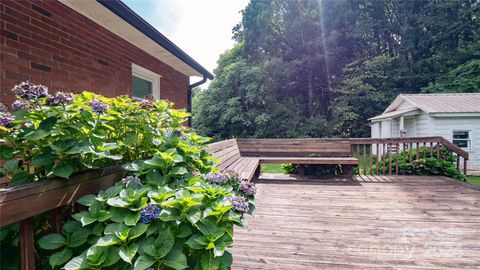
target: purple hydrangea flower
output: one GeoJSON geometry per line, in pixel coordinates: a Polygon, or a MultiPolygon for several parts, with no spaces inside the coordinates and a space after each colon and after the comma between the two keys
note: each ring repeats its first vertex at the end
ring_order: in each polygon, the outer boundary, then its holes
{"type": "Polygon", "coordinates": [[[48,94],[48,89],[46,86],[40,85],[35,85],[27,81],[28,82],[23,82],[15,86],[12,90],[15,94],[19,96],[20,98],[28,100],[36,99],[47,96],[48,94]]]}
{"type": "Polygon", "coordinates": [[[252,196],[254,196],[256,193],[256,186],[252,183],[246,181],[242,181],[240,184],[240,190],[241,190],[246,194],[252,196]]]}
{"type": "Polygon", "coordinates": [[[211,183],[223,184],[227,182],[228,180],[228,178],[224,175],[220,173],[209,172],[206,176],[208,182],[211,183]]]}
{"type": "Polygon", "coordinates": [[[89,104],[89,105],[93,111],[98,113],[102,113],[109,109],[109,105],[106,103],[102,101],[95,98],[89,104]]]}
{"type": "Polygon", "coordinates": [[[151,222],[151,220],[155,219],[159,216],[160,212],[160,208],[156,205],[149,205],[141,210],[141,214],[140,221],[142,223],[147,224],[151,222]]]}
{"type": "Polygon", "coordinates": [[[2,103],[0,103],[0,113],[6,113],[10,112],[8,111],[8,107],[6,106],[2,103]]]}
{"type": "Polygon", "coordinates": [[[231,201],[233,206],[233,209],[238,212],[242,213],[246,213],[248,210],[248,202],[242,197],[237,196],[233,197],[227,197],[227,199],[231,201]]]}
{"type": "Polygon", "coordinates": [[[14,121],[14,117],[9,113],[0,112],[0,126],[7,127],[14,121]]]}
{"type": "Polygon", "coordinates": [[[229,179],[231,179],[238,183],[241,183],[242,181],[242,180],[238,173],[232,170],[227,170],[225,173],[229,179]]]}
{"type": "Polygon", "coordinates": [[[126,184],[127,188],[128,187],[140,188],[142,185],[142,183],[139,177],[137,176],[125,176],[121,181],[121,182],[126,184]]]}
{"type": "Polygon", "coordinates": [[[22,100],[15,100],[12,104],[12,106],[13,110],[18,111],[16,110],[25,109],[31,107],[31,105],[28,101],[22,100]]]}
{"type": "Polygon", "coordinates": [[[74,96],[72,93],[58,92],[54,95],[51,95],[47,96],[46,101],[47,105],[51,106],[55,106],[64,105],[70,103],[74,101],[74,96]]]}

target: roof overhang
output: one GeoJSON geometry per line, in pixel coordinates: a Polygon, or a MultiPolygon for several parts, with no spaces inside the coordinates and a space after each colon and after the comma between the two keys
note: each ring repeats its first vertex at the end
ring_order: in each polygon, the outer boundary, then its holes
{"type": "Polygon", "coordinates": [[[458,113],[453,112],[449,113],[433,113],[429,114],[432,115],[434,117],[471,117],[480,117],[480,112],[468,112],[458,113]]]}
{"type": "Polygon", "coordinates": [[[417,108],[408,108],[408,109],[393,111],[381,114],[374,117],[367,119],[373,122],[381,121],[384,120],[389,119],[393,119],[402,116],[408,116],[417,115],[419,114],[421,110],[417,108]]]}
{"type": "Polygon", "coordinates": [[[205,77],[209,79],[213,79],[213,75],[152,26],[143,19],[120,0],[59,0],[60,2],[79,13],[95,22],[121,38],[132,44],[161,61],[178,71],[188,76],[194,76],[205,77]]]}

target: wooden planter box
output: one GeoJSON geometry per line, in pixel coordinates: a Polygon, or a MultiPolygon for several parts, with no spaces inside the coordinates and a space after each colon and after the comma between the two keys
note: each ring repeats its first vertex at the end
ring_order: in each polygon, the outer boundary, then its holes
{"type": "Polygon", "coordinates": [[[121,166],[116,165],[97,170],[81,173],[69,179],[56,179],[40,181],[34,183],[16,187],[0,189],[0,227],[14,223],[20,222],[20,244],[21,270],[31,270],[35,269],[35,247],[34,230],[32,220],[33,216],[49,211],[54,211],[52,216],[56,224],[53,224],[55,231],[59,231],[63,221],[59,213],[58,208],[68,204],[71,204],[81,197],[87,194],[97,193],[113,185],[118,181],[122,179],[125,173],[121,166]]]}
{"type": "Polygon", "coordinates": [[[69,179],[58,179],[46,180],[16,187],[0,189],[0,227],[55,209],[64,205],[71,204],[84,195],[98,192],[112,186],[115,182],[120,180],[124,175],[124,170],[119,166],[111,166],[102,169],[81,173],[69,179]]]}

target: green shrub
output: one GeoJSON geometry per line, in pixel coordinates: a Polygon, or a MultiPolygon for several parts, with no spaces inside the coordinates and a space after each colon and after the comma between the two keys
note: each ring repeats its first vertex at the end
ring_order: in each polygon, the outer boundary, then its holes
{"type": "MultiPolygon", "coordinates": [[[[331,175],[341,175],[343,172],[342,166],[333,164],[331,165],[326,164],[322,165],[310,164],[306,164],[308,165],[304,165],[305,171],[304,171],[306,175],[324,176],[331,175]]],[[[298,174],[298,165],[294,164],[282,164],[283,171],[287,174],[298,174]]]]}
{"type": "MultiPolygon", "coordinates": [[[[15,111],[11,114],[4,109],[0,114],[0,128],[1,159],[7,161],[0,172],[11,179],[11,184],[17,185],[54,177],[68,178],[75,172],[98,168],[113,164],[120,164],[126,161],[151,157],[155,153],[156,147],[170,138],[167,133],[175,132],[189,138],[180,146],[186,148],[203,144],[207,140],[189,131],[181,124],[189,114],[181,110],[172,109],[170,102],[147,99],[136,102],[125,96],[109,98],[87,92],[75,95],[61,92],[50,96],[44,86],[23,83],[14,88],[18,98],[13,107],[15,111]],[[9,117],[13,117],[13,121],[1,121],[9,117]]],[[[188,159],[205,160],[206,154],[196,148],[188,159]]],[[[199,162],[198,170],[209,171],[209,164],[199,162]]]]}
{"type": "MultiPolygon", "coordinates": [[[[12,186],[55,177],[70,178],[74,173],[120,163],[129,173],[122,181],[102,192],[82,197],[78,202],[85,210],[73,214],[71,219],[65,223],[60,233],[44,235],[50,225],[42,215],[35,218],[35,228],[41,259],[36,262],[40,269],[58,268],[73,269],[228,269],[232,261],[231,254],[224,250],[233,244],[234,225],[245,226],[244,214],[254,212],[253,200],[256,190],[253,184],[243,181],[232,173],[225,175],[217,173],[212,157],[203,149],[207,139],[197,135],[182,125],[188,115],[184,111],[172,109],[170,102],[148,99],[134,101],[127,97],[108,98],[88,92],[74,95],[60,92],[50,96],[45,87],[22,82],[13,89],[19,98],[14,104],[15,112],[10,113],[4,106],[0,108],[1,159],[7,161],[0,172],[11,180],[12,186]]],[[[15,224],[1,228],[2,249],[18,245],[18,226],[15,224]]],[[[2,265],[16,265],[8,256],[2,252],[2,265]]]]}
{"type": "MultiPolygon", "coordinates": [[[[412,175],[443,175],[461,180],[466,180],[465,175],[456,169],[456,164],[458,157],[453,155],[451,151],[441,145],[440,152],[440,156],[438,159],[436,148],[431,150],[431,148],[422,146],[417,149],[407,150],[399,152],[398,156],[399,174],[412,175]],[[417,160],[417,150],[419,158],[417,160]]],[[[384,160],[380,159],[378,163],[378,171],[382,173],[384,166],[388,172],[389,164],[389,156],[387,155],[384,160]]],[[[397,160],[396,154],[392,154],[392,165],[394,168],[397,160]]],[[[377,168],[375,162],[373,162],[372,172],[376,172],[377,168]]]]}

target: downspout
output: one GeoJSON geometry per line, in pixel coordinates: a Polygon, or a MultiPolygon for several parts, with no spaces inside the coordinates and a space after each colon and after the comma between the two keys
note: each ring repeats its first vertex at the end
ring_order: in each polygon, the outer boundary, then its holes
{"type": "Polygon", "coordinates": [[[188,119],[188,126],[191,127],[192,125],[192,89],[203,84],[207,81],[207,77],[204,73],[203,75],[203,79],[198,82],[189,85],[188,90],[188,99],[187,110],[190,114],[189,118],[188,119]]]}

